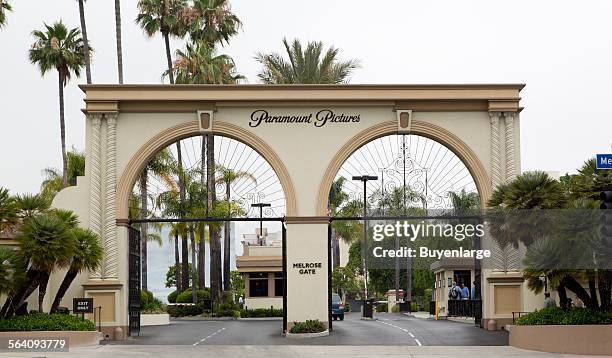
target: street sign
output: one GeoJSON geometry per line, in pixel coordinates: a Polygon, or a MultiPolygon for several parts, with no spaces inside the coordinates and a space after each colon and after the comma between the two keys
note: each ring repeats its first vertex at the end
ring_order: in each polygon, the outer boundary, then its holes
{"type": "Polygon", "coordinates": [[[612,154],[596,154],[596,165],[597,169],[612,169],[612,154]]]}
{"type": "Polygon", "coordinates": [[[78,313],[93,313],[93,298],[73,298],[73,313],[77,314],[78,313]]]}

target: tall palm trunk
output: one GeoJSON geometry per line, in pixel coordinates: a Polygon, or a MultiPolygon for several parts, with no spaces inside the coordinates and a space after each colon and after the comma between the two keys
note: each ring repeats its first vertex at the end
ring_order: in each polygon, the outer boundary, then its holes
{"type": "Polygon", "coordinates": [[[67,172],[67,157],[66,153],[65,132],[64,102],[64,75],[62,69],[58,69],[58,84],[59,96],[60,118],[60,130],[61,142],[62,156],[63,166],[62,179],[63,187],[68,187],[67,172]]]}
{"type": "MultiPolygon", "coordinates": [[[[214,303],[219,303],[219,300],[221,288],[221,269],[220,244],[218,234],[218,229],[213,227],[209,226],[210,258],[210,272],[211,296],[214,303]]],[[[214,135],[210,134],[207,134],[207,177],[208,175],[207,190],[208,208],[213,208],[216,201],[214,167],[215,169],[214,152],[214,135]]]]}
{"type": "MultiPolygon", "coordinates": [[[[230,291],[230,248],[231,244],[230,227],[230,222],[226,220],[224,229],[225,233],[224,237],[223,258],[223,287],[224,291],[230,291]]],[[[231,218],[231,209],[230,198],[231,196],[230,189],[231,191],[229,179],[226,183],[226,198],[230,210],[228,212],[231,218]]]]}
{"type": "Polygon", "coordinates": [[[174,233],[174,243],[175,265],[175,279],[177,290],[178,293],[182,292],[183,286],[182,288],[181,273],[180,261],[179,252],[179,237],[178,233],[174,233]]]}
{"type": "Polygon", "coordinates": [[[121,26],[120,0],[115,0],[115,12],[116,42],[117,54],[118,74],[118,78],[119,84],[123,84],[123,73],[122,50],[121,26]]]}
{"type": "Polygon", "coordinates": [[[87,85],[92,83],[91,75],[90,56],[90,52],[88,40],[86,24],[84,8],[84,0],[79,0],[79,7],[80,21],[83,43],[83,51],[85,59],[86,75],[87,85]]]}
{"type": "MultiPolygon", "coordinates": [[[[205,288],[205,253],[206,249],[205,244],[205,226],[202,222],[199,225],[199,233],[200,239],[199,243],[198,260],[198,286],[201,290],[205,288]]],[[[202,189],[206,187],[206,175],[205,171],[206,167],[206,136],[202,136],[201,155],[201,167],[200,184],[202,189]]]]}
{"type": "MultiPolygon", "coordinates": [[[[188,258],[188,239],[185,232],[181,232],[181,254],[182,270],[181,276],[182,280],[181,284],[182,286],[182,290],[186,290],[189,286],[188,258]]],[[[177,154],[179,178],[180,212],[180,217],[183,218],[184,216],[185,202],[185,184],[182,161],[182,153],[180,141],[178,141],[176,145],[177,147],[177,154]]]]}
{"type": "Polygon", "coordinates": [[[40,275],[40,271],[31,269],[26,272],[26,278],[24,283],[18,291],[10,298],[10,303],[8,299],[7,300],[8,305],[5,304],[5,307],[3,307],[3,318],[9,318],[13,316],[15,312],[23,303],[34,291],[38,287],[40,275]]]}
{"type": "Polygon", "coordinates": [[[50,312],[52,314],[56,312],[65,294],[72,283],[76,277],[79,272],[71,267],[67,272],[57,292],[51,307],[50,312]]]}
{"type": "Polygon", "coordinates": [[[41,314],[43,311],[43,305],[44,297],[45,297],[48,285],[49,277],[50,273],[48,272],[41,272],[39,280],[39,284],[38,303],[38,310],[41,314]]]}
{"type": "Polygon", "coordinates": [[[166,51],[167,63],[169,75],[170,84],[174,84],[174,74],[172,70],[172,60],[170,46],[169,37],[169,33],[168,31],[164,31],[162,32],[165,44],[166,51]]]}
{"type": "MultiPolygon", "coordinates": [[[[142,222],[140,225],[141,249],[141,284],[142,290],[146,291],[148,290],[147,277],[147,273],[148,269],[147,264],[147,248],[148,226],[146,222],[142,222]]],[[[148,189],[147,185],[148,171],[146,167],[145,167],[142,172],[139,179],[140,181],[140,196],[141,202],[140,215],[140,219],[143,220],[147,219],[148,214],[147,205],[148,189]]]]}
{"type": "Polygon", "coordinates": [[[192,254],[192,270],[191,274],[192,290],[192,301],[193,303],[197,303],[197,298],[196,279],[197,281],[196,274],[196,255],[195,234],[195,230],[193,226],[190,226],[191,251],[192,251],[191,256],[192,254]]]}

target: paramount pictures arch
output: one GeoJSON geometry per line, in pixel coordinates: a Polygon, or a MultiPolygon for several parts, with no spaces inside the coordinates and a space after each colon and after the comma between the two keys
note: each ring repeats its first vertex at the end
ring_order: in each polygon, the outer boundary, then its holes
{"type": "MultiPolygon", "coordinates": [[[[128,200],[142,168],[159,150],[181,139],[210,133],[235,139],[251,147],[267,160],[278,176],[286,199],[286,214],[284,221],[286,232],[286,322],[318,319],[329,324],[328,273],[324,268],[313,275],[301,275],[291,266],[295,263],[321,263],[322,268],[328,267],[329,256],[327,203],[330,187],[341,166],[353,152],[370,141],[390,134],[414,134],[429,138],[447,147],[461,159],[473,177],[483,208],[494,186],[512,178],[520,172],[519,134],[520,92],[524,85],[503,84],[499,85],[307,85],[281,86],[256,85],[220,86],[198,85],[86,85],[81,88],[86,94],[86,175],[77,179],[77,185],[62,190],[54,200],[53,206],[73,210],[79,215],[82,225],[98,233],[105,249],[103,265],[98,271],[80,275],[65,297],[93,297],[97,305],[102,305],[102,325],[106,335],[114,339],[124,339],[128,336],[129,239],[128,200]],[[306,116],[311,119],[299,121],[282,120],[257,123],[264,110],[270,116],[306,116]]],[[[483,323],[485,328],[488,320],[511,321],[511,313],[499,306],[508,305],[508,301],[496,296],[497,288],[515,288],[521,311],[533,309],[533,296],[523,284],[520,271],[482,270],[483,323]]],[[[51,277],[50,286],[58,285],[62,277],[51,277]]]]}

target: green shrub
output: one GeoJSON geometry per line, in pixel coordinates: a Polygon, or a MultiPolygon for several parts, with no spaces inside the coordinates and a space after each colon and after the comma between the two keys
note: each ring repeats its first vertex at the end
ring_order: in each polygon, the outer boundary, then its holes
{"type": "Polygon", "coordinates": [[[411,312],[417,312],[419,311],[419,307],[417,302],[411,302],[410,305],[411,308],[410,309],[411,312]]]}
{"type": "Polygon", "coordinates": [[[203,305],[199,304],[194,305],[184,306],[167,306],[167,312],[171,317],[175,317],[196,316],[201,315],[204,311],[203,305]]]}
{"type": "Polygon", "coordinates": [[[585,308],[573,308],[568,310],[564,310],[558,307],[549,307],[527,314],[519,318],[516,322],[517,325],[589,325],[612,324],[612,312],[603,312],[595,311],[585,308]]]}
{"type": "Polygon", "coordinates": [[[388,310],[388,304],[386,303],[382,303],[377,305],[376,306],[376,312],[387,312],[388,310]]]}
{"type": "Polygon", "coordinates": [[[392,312],[397,313],[401,312],[400,311],[400,305],[398,304],[394,305],[392,308],[392,312]]]}
{"type": "Polygon", "coordinates": [[[431,288],[428,288],[424,290],[424,302],[426,306],[432,301],[433,291],[431,288]]]}
{"type": "Polygon", "coordinates": [[[219,317],[231,317],[236,318],[240,317],[240,310],[238,305],[230,301],[227,302],[222,304],[217,307],[216,312],[216,316],[219,317]]]}
{"type": "Polygon", "coordinates": [[[96,331],[95,323],[87,319],[84,320],[80,317],[63,314],[35,313],[21,316],[16,316],[9,319],[4,319],[0,320],[0,331],[96,331]]]}
{"type": "MultiPolygon", "coordinates": [[[[187,289],[181,293],[176,297],[176,303],[193,303],[192,300],[192,293],[191,289],[187,289]]],[[[197,303],[199,303],[206,299],[210,299],[210,294],[209,290],[197,290],[197,303]]]]}
{"type": "Polygon", "coordinates": [[[171,292],[167,297],[168,302],[171,303],[176,303],[177,295],[178,297],[178,293],[175,289],[175,291],[171,292]]]}
{"type": "Polygon", "coordinates": [[[247,308],[240,311],[240,317],[245,318],[253,318],[276,317],[283,317],[284,312],[283,309],[270,309],[266,308],[250,309],[247,308]]]}
{"type": "Polygon", "coordinates": [[[290,330],[290,333],[317,333],[325,331],[328,328],[321,321],[317,320],[308,320],[305,322],[294,322],[294,324],[290,330]]]}
{"type": "Polygon", "coordinates": [[[351,312],[351,308],[350,303],[346,302],[344,308],[344,312],[351,312]]]}

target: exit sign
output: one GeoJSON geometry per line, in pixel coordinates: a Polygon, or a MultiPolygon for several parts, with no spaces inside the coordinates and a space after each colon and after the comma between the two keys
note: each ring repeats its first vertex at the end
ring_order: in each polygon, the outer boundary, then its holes
{"type": "Polygon", "coordinates": [[[612,169],[612,154],[596,154],[596,165],[597,169],[612,169]]]}

